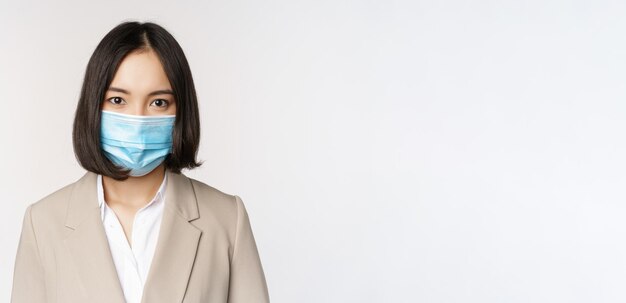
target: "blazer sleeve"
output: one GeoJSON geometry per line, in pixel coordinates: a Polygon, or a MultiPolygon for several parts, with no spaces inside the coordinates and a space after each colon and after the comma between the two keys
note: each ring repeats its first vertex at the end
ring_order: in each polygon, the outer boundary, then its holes
{"type": "Polygon", "coordinates": [[[237,218],[235,242],[230,267],[230,283],[229,288],[228,303],[269,303],[269,294],[264,273],[246,209],[240,197],[235,195],[237,207],[237,218]]]}
{"type": "Polygon", "coordinates": [[[11,299],[11,303],[40,303],[45,302],[45,287],[44,272],[39,253],[35,232],[33,226],[31,213],[33,204],[27,207],[24,215],[20,237],[15,261],[11,299]]]}

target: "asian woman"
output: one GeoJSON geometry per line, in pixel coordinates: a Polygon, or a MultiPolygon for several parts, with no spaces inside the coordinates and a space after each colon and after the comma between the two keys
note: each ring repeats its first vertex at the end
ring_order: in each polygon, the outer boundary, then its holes
{"type": "Polygon", "coordinates": [[[26,207],[15,263],[11,303],[57,302],[62,303],[94,302],[161,303],[187,302],[262,303],[269,302],[268,289],[247,211],[240,197],[226,193],[182,173],[181,169],[192,169],[202,165],[196,159],[200,136],[200,123],[197,99],[190,68],[181,47],[170,33],[155,23],[128,22],[117,25],[100,41],[88,62],[73,125],[73,145],[77,161],[87,171],[82,177],[26,207]]]}

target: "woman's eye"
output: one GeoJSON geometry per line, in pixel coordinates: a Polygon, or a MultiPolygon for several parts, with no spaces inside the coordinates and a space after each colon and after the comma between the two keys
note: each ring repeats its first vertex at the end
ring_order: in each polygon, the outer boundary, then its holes
{"type": "Polygon", "coordinates": [[[118,97],[112,97],[108,99],[108,101],[116,105],[124,104],[122,103],[125,102],[122,98],[118,97]]]}
{"type": "Polygon", "coordinates": [[[156,105],[158,107],[166,107],[168,105],[168,101],[163,99],[157,99],[153,101],[152,104],[156,105]]]}

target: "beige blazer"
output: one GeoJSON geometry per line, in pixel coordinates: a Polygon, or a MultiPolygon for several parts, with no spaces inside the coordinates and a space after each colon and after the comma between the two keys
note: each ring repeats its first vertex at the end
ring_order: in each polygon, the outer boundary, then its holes
{"type": "MultiPolygon", "coordinates": [[[[269,303],[269,295],[263,270],[246,209],[240,197],[227,194],[197,180],[166,170],[168,178],[162,223],[155,252],[144,288],[142,303],[222,303],[269,303]]],[[[112,257],[98,206],[96,186],[96,174],[88,171],[78,180],[29,205],[25,212],[14,268],[11,303],[98,303],[121,303],[125,301],[112,257]]]]}

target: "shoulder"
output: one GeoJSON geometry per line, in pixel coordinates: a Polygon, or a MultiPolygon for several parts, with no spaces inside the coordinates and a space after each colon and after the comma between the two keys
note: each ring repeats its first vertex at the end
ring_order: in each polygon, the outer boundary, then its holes
{"type": "Polygon", "coordinates": [[[192,186],[195,195],[198,202],[199,207],[210,207],[217,210],[218,209],[227,212],[233,212],[237,210],[239,197],[235,194],[228,193],[204,182],[193,178],[188,177],[192,186]]]}
{"type": "Polygon", "coordinates": [[[221,226],[230,231],[233,231],[237,223],[245,210],[243,202],[239,195],[228,193],[204,182],[193,178],[187,177],[190,181],[195,195],[200,214],[200,218],[208,219],[209,218],[215,222],[219,222],[221,226]]]}
{"type": "Polygon", "coordinates": [[[202,181],[189,177],[187,177],[190,181],[193,187],[194,192],[197,196],[201,196],[204,198],[209,198],[219,203],[230,203],[235,200],[235,195],[227,193],[217,188],[202,181]]]}
{"type": "Polygon", "coordinates": [[[68,204],[73,194],[78,180],[61,186],[44,196],[27,205],[23,213],[24,220],[28,220],[33,227],[35,231],[41,232],[47,234],[62,230],[62,228],[66,219],[68,204]]]}
{"type": "Polygon", "coordinates": [[[41,198],[31,203],[27,206],[27,210],[30,208],[31,216],[40,218],[47,217],[56,217],[60,218],[64,217],[68,201],[72,194],[76,182],[72,182],[61,187],[41,198]]]}

